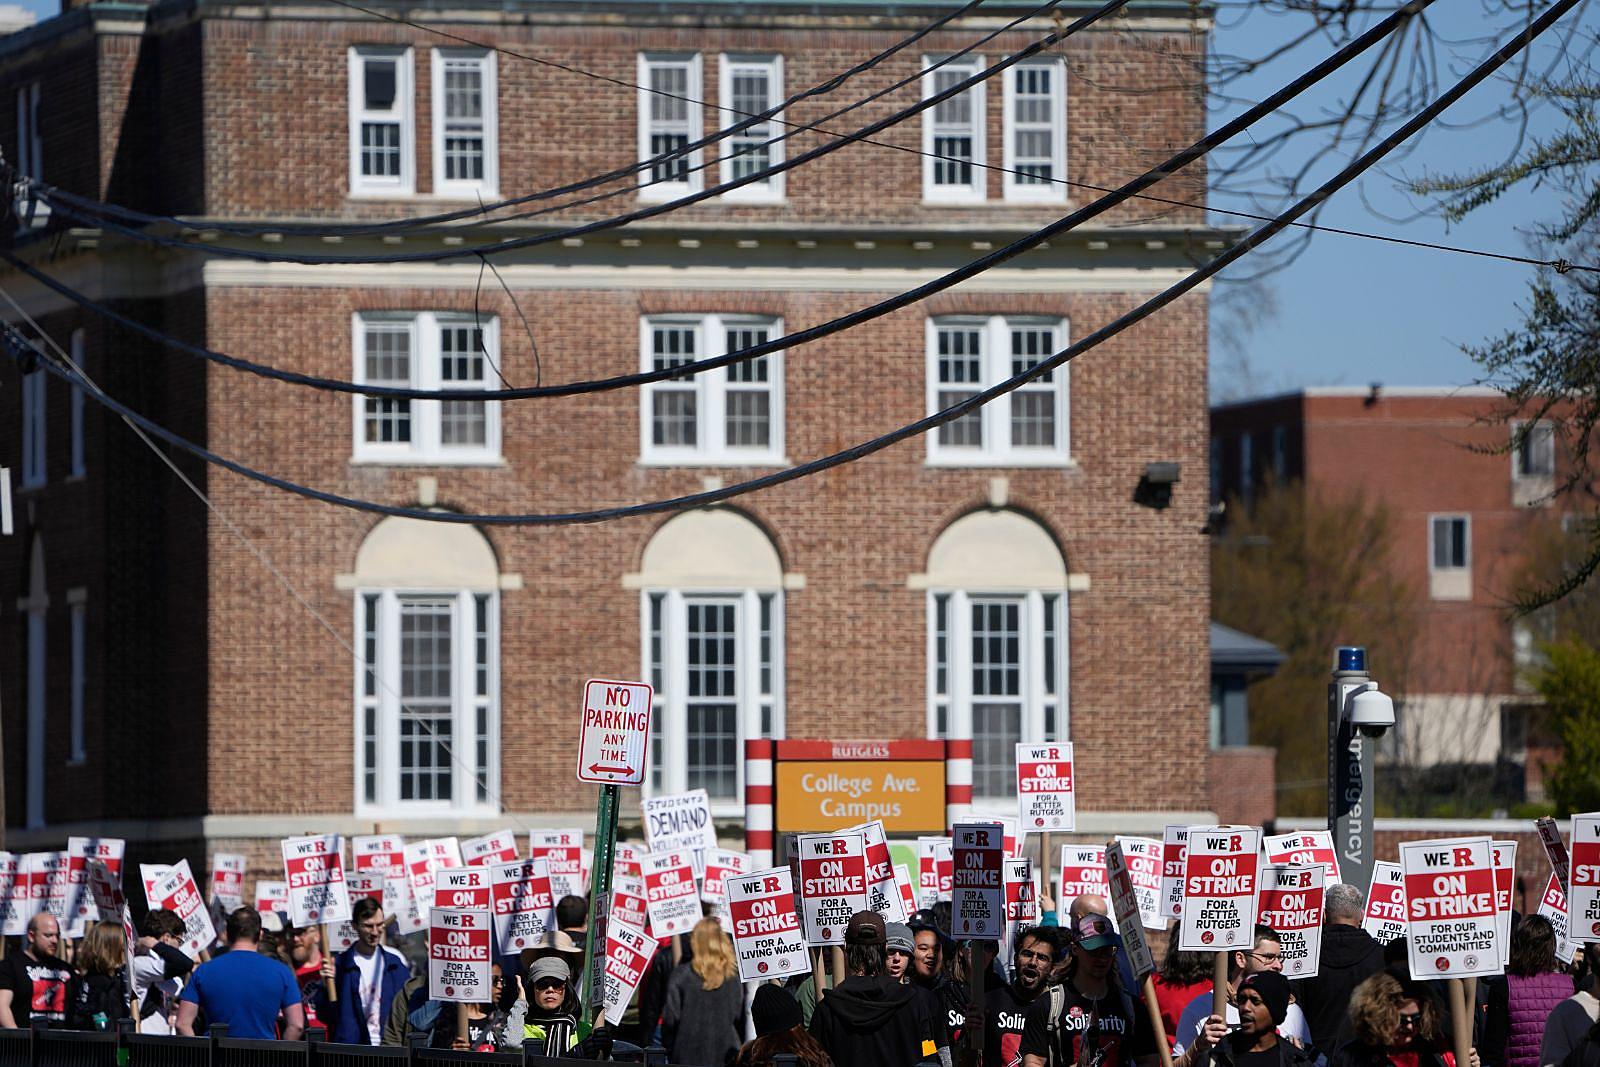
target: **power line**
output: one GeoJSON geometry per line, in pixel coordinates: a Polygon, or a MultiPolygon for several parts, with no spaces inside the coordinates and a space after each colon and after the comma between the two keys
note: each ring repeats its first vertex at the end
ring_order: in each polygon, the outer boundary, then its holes
{"type": "MultiPolygon", "coordinates": [[[[474,514],[435,512],[356,499],[300,485],[226,459],[155,424],[91,386],[91,395],[99,402],[174,445],[245,477],[311,499],[362,511],[433,521],[479,525],[554,525],[603,521],[709,505],[815,474],[860,459],[959,418],[1039,378],[1154,314],[1257,248],[1371,168],[1528,45],[1580,1],[1557,0],[1549,8],[1439,97],[1308,195],[1181,280],[1073,344],[1025,370],[958,403],[868,441],[803,464],[718,489],[635,505],[555,514],[474,514]]],[[[13,359],[34,351],[8,326],[5,334],[13,359]]],[[[82,381],[49,359],[43,365],[53,374],[75,384],[82,381]]],[[[1415,0],[1403,10],[1414,13],[1425,6],[1423,0],[1415,0]]]]}
{"type": "MultiPolygon", "coordinates": [[[[1420,0],[1396,10],[1285,86],[1152,169],[1071,214],[922,285],[823,323],[728,353],[670,367],[605,378],[528,388],[472,391],[473,400],[509,400],[593,393],[667,380],[749,360],[836,334],[910,305],[985,272],[1114,207],[1193,162],[1360,55],[1433,0],[1420,0]]],[[[176,350],[260,376],[334,392],[400,399],[461,399],[461,392],[372,386],[277,369],[210,350],[173,337],[93,301],[29,265],[11,252],[0,248],[0,256],[50,288],[92,310],[176,350]]]]}

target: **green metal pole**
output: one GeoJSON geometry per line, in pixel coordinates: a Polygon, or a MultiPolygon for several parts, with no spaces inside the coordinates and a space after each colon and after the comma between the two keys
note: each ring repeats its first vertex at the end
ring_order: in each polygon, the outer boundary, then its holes
{"type": "Polygon", "coordinates": [[[586,1036],[604,1009],[606,940],[618,817],[619,789],[618,785],[606,784],[600,786],[591,882],[588,964],[583,975],[582,1003],[585,1010],[579,1021],[580,1036],[586,1036]]]}

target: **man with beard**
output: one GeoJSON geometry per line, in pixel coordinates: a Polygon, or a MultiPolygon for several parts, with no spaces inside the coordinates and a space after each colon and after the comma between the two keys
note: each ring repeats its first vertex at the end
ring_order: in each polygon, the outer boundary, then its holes
{"type": "Polygon", "coordinates": [[[1037,997],[1027,1009],[1020,1045],[1022,1067],[1131,1067],[1153,1067],[1157,1063],[1156,1046],[1145,1012],[1135,1012],[1133,1000],[1116,976],[1116,957],[1120,941],[1107,915],[1086,913],[1074,925],[1071,958],[1062,985],[1049,987],[1047,994],[1037,997]]]}
{"type": "Polygon", "coordinates": [[[986,1019],[984,1063],[990,1067],[1021,1067],[1021,1042],[1027,1009],[1047,988],[1057,952],[1054,928],[1033,927],[1020,931],[1015,940],[1011,981],[985,990],[986,1019]]]}

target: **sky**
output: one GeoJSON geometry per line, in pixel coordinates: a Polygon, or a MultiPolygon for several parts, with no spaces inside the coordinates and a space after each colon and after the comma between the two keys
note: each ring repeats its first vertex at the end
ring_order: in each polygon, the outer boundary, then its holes
{"type": "MultiPolygon", "coordinates": [[[[1241,335],[1238,317],[1220,309],[1213,317],[1211,393],[1214,401],[1321,385],[1458,386],[1476,382],[1479,369],[1461,349],[1514,327],[1533,272],[1531,267],[1320,233],[1301,256],[1248,286],[1237,279],[1260,273],[1250,257],[1221,276],[1214,306],[1255,309],[1253,328],[1241,335]]],[[[1436,214],[1401,222],[1423,204],[1400,189],[1401,181],[1427,173],[1459,174],[1499,160],[1515,145],[1515,126],[1503,121],[1476,123],[1505,104],[1510,94],[1505,83],[1486,82],[1443,116],[1463,129],[1436,127],[1425,132],[1410,155],[1342,192],[1326,208],[1320,221],[1329,225],[1514,254],[1530,252],[1529,227],[1552,216],[1556,202],[1550,190],[1520,190],[1448,227],[1436,214]]],[[[1437,0],[1426,14],[1439,46],[1441,88],[1492,49],[1481,37],[1508,24],[1506,14],[1487,10],[1501,0],[1437,0]]],[[[1274,16],[1255,6],[1242,19],[1226,6],[1219,10],[1215,40],[1217,51],[1246,57],[1269,54],[1303,26],[1302,16],[1274,16]]],[[[1294,49],[1234,85],[1230,92],[1249,101],[1265,96],[1333,49],[1319,38],[1294,49]]],[[[1359,59],[1349,73],[1331,79],[1303,98],[1300,113],[1310,118],[1336,107],[1364,69],[1359,59]]],[[[1296,165],[1311,151],[1317,135],[1308,132],[1265,167],[1245,176],[1244,184],[1265,190],[1274,174],[1296,165]]],[[[1541,64],[1560,59],[1557,31],[1569,24],[1600,30],[1600,5],[1584,5],[1534,47],[1541,64]]],[[[59,11],[59,0],[22,0],[22,6],[45,19],[59,11]]],[[[1536,135],[1553,130],[1556,118],[1545,112],[1536,114],[1530,129],[1536,135]]],[[[1246,104],[1213,107],[1212,123],[1225,121],[1246,104]]],[[[1213,193],[1212,206],[1245,207],[1242,202],[1213,193]]],[[[1317,172],[1324,178],[1344,159],[1317,172]]],[[[1269,200],[1258,206],[1281,207],[1285,202],[1269,200]]]]}

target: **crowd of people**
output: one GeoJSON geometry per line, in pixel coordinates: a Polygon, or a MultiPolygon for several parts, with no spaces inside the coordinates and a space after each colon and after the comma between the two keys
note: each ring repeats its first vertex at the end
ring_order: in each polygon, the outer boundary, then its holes
{"type": "Polygon", "coordinates": [[[557,907],[557,925],[539,945],[494,962],[491,1001],[461,1006],[431,998],[425,971],[385,941],[389,922],[377,901],[362,898],[353,909],[354,944],[336,954],[325,952],[319,928],[263,930],[261,913],[246,906],[229,913],[216,952],[197,965],[182,951],[183,923],[169,911],[151,911],[142,918],[132,959],[120,923],[92,923],[67,960],[57,920],[46,912],[30,921],[21,949],[0,958],[0,1027],[46,1026],[105,1032],[132,1018],[142,1033],[199,1034],[223,1024],[231,1037],[296,1040],[314,1027],[331,1041],[495,1051],[524,1048],[540,1056],[606,1060],[627,1045],[664,1047],[670,1062],[688,1067],[771,1067],[779,1056],[795,1056],[801,1067],[952,1067],[954,1050],[981,1048],[984,1067],[1156,1067],[1164,1038],[1175,1067],[1600,1067],[1600,945],[1587,945],[1576,967],[1558,957],[1556,933],[1542,916],[1515,917],[1506,975],[1480,981],[1470,1017],[1470,1062],[1457,1065],[1446,983],[1410,978],[1404,940],[1381,945],[1362,929],[1362,894],[1346,884],[1327,890],[1320,968],[1315,978],[1286,980],[1279,934],[1262,925],[1250,946],[1228,953],[1222,1012],[1215,1011],[1213,954],[1167,949],[1153,983],[1153,1013],[1135,985],[1125,950],[1100,896],[1079,896],[1059,919],[1047,902],[1042,921],[1011,936],[1004,960],[997,942],[951,940],[948,903],[914,913],[905,925],[860,911],[844,931],[843,976],[835,982],[827,954],[818,957],[818,972],[748,988],[740,982],[733,944],[716,918],[704,917],[688,935],[663,941],[621,1026],[585,1026],[578,999],[587,941],[586,901],[568,896],[557,907]]]}

